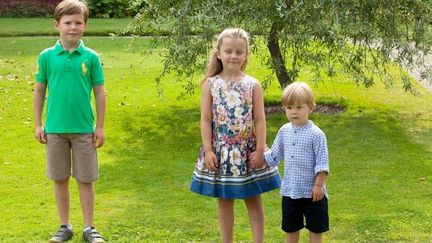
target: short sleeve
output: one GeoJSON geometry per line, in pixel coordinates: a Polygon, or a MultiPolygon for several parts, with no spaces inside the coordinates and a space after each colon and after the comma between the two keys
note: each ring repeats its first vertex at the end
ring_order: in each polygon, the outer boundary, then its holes
{"type": "Polygon", "coordinates": [[[46,53],[41,53],[38,58],[37,61],[37,69],[36,73],[35,78],[37,82],[46,84],[47,82],[47,70],[46,57],[46,53]]]}
{"type": "Polygon", "coordinates": [[[95,54],[95,55],[92,56],[92,60],[91,77],[90,76],[91,80],[93,86],[102,85],[104,84],[104,78],[103,67],[101,62],[99,56],[95,54]]]}

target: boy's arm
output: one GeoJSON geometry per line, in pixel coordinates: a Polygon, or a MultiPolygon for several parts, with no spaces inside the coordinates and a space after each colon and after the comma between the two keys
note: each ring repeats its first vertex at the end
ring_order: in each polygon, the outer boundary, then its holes
{"type": "Polygon", "coordinates": [[[256,169],[262,167],[264,161],[264,157],[263,157],[266,145],[265,143],[266,139],[266,128],[265,115],[263,98],[262,89],[259,83],[256,83],[253,92],[253,116],[255,129],[256,141],[256,149],[254,155],[254,159],[250,161],[251,168],[256,169]]]}
{"type": "Polygon", "coordinates": [[[327,143],[326,137],[324,133],[320,133],[313,141],[313,149],[315,154],[316,160],[316,164],[314,169],[315,175],[315,183],[312,189],[312,201],[315,202],[320,200],[324,197],[324,193],[323,188],[327,174],[329,173],[329,163],[327,143]]]}
{"type": "Polygon", "coordinates": [[[41,122],[43,108],[45,99],[46,91],[46,84],[42,83],[36,82],[34,90],[33,105],[34,116],[35,126],[35,136],[38,141],[43,144],[47,142],[43,127],[42,126],[42,120],[41,122]]]}
{"type": "Polygon", "coordinates": [[[266,151],[264,155],[265,160],[270,166],[275,167],[279,164],[280,160],[284,159],[284,152],[283,131],[284,130],[280,129],[272,145],[271,149],[266,151]]]}
{"type": "Polygon", "coordinates": [[[96,111],[97,117],[96,128],[95,132],[93,136],[93,141],[96,148],[103,146],[104,142],[104,121],[105,117],[106,101],[106,97],[105,90],[103,85],[94,85],[96,86],[93,86],[94,97],[95,95],[96,111]]]}

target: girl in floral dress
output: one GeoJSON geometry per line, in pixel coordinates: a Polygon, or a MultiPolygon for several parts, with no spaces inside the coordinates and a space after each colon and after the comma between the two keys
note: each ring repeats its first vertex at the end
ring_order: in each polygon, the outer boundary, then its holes
{"type": "Polygon", "coordinates": [[[243,29],[225,29],[218,37],[216,47],[211,54],[210,61],[206,74],[202,81],[201,110],[201,126],[202,147],[195,168],[191,185],[191,191],[204,195],[218,198],[218,208],[222,242],[232,242],[234,218],[234,199],[244,199],[248,212],[255,242],[263,242],[264,234],[264,214],[260,194],[278,188],[280,184],[280,179],[277,168],[268,167],[262,158],[265,149],[266,129],[262,89],[257,80],[247,75],[243,72],[247,63],[249,51],[249,42],[248,35],[243,29]],[[253,162],[249,160],[250,153],[256,151],[256,158],[253,162]]]}

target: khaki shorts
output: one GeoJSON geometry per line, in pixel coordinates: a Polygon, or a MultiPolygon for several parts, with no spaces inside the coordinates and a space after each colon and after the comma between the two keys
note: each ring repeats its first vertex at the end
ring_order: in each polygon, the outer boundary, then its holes
{"type": "Polygon", "coordinates": [[[98,178],[98,170],[97,151],[93,144],[93,134],[73,134],[64,133],[60,134],[47,134],[47,142],[46,146],[47,164],[46,173],[47,177],[55,181],[63,180],[69,178],[71,175],[81,182],[88,183],[96,181],[98,178]]]}

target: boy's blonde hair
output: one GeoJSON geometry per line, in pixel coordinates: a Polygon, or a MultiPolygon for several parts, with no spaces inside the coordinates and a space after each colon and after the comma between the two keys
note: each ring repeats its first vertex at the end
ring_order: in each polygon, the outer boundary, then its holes
{"type": "Polygon", "coordinates": [[[204,83],[208,78],[220,73],[223,69],[222,62],[217,56],[219,54],[222,43],[224,38],[241,39],[245,41],[246,47],[246,59],[241,68],[242,72],[244,70],[247,64],[249,53],[249,37],[248,33],[244,30],[240,28],[227,28],[220,33],[217,39],[216,46],[211,52],[209,62],[206,73],[204,77],[200,83],[204,83]]]}
{"type": "Polygon", "coordinates": [[[61,18],[65,15],[82,14],[84,18],[86,24],[89,16],[89,10],[87,5],[85,1],[75,0],[63,0],[63,1],[59,3],[56,7],[54,11],[54,19],[58,22],[59,22],[61,18]]]}
{"type": "Polygon", "coordinates": [[[293,82],[284,89],[282,96],[282,102],[283,106],[291,106],[295,104],[304,103],[308,105],[311,109],[315,107],[315,103],[314,96],[312,90],[309,85],[304,82],[293,82]]]}

